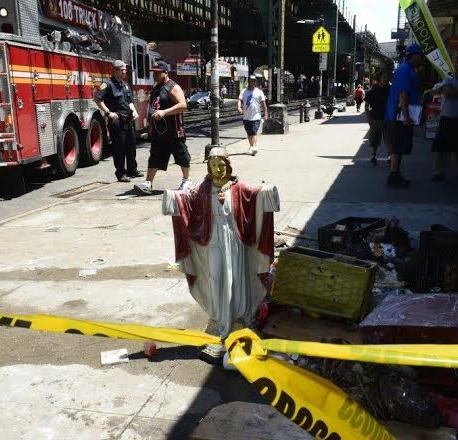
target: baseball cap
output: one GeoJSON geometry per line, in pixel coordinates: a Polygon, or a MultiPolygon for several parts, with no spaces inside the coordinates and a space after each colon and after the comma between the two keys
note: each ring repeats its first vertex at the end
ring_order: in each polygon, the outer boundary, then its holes
{"type": "Polygon", "coordinates": [[[407,57],[410,56],[417,54],[423,54],[423,50],[421,48],[418,44],[411,44],[406,48],[406,52],[405,53],[407,57]]]}
{"type": "Polygon", "coordinates": [[[256,80],[256,76],[254,75],[250,75],[248,79],[251,80],[256,80]]]}
{"type": "Polygon", "coordinates": [[[113,68],[117,69],[121,69],[126,67],[126,63],[125,63],[121,60],[115,60],[112,64],[113,68]]]}
{"type": "Polygon", "coordinates": [[[154,63],[150,70],[150,71],[155,72],[160,72],[162,73],[167,72],[169,71],[169,67],[167,63],[163,61],[158,61],[154,63]]]}

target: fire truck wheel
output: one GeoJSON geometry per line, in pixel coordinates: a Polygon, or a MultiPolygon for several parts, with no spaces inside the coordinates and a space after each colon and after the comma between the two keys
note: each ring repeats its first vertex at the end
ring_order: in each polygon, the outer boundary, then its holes
{"type": "Polygon", "coordinates": [[[58,147],[56,168],[58,173],[61,177],[67,177],[73,175],[75,172],[79,162],[79,139],[78,132],[74,125],[71,121],[67,121],[64,126],[62,133],[62,141],[58,147]]]}
{"type": "Polygon", "coordinates": [[[104,141],[104,131],[103,122],[97,117],[93,117],[87,130],[85,138],[82,141],[82,151],[81,151],[84,161],[88,165],[93,165],[98,163],[101,159],[105,142],[104,141]]]}

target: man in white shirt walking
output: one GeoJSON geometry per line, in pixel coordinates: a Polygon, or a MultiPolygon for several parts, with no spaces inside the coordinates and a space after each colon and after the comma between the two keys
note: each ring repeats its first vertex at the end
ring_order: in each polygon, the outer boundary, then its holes
{"type": "Polygon", "coordinates": [[[261,114],[261,104],[264,109],[264,118],[268,120],[268,112],[265,95],[264,95],[263,91],[256,87],[256,77],[253,75],[248,78],[248,86],[240,93],[238,103],[238,109],[239,113],[243,114],[243,121],[244,127],[247,133],[249,144],[249,154],[254,155],[258,152],[257,145],[257,133],[259,129],[262,115],[261,114]]]}

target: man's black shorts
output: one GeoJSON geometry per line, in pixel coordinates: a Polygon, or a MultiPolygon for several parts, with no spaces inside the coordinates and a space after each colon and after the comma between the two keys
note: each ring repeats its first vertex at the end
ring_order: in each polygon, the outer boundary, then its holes
{"type": "Polygon", "coordinates": [[[403,155],[412,153],[413,143],[413,125],[407,126],[399,121],[394,121],[393,131],[393,135],[392,154],[401,154],[403,155]]]}
{"type": "Polygon", "coordinates": [[[156,137],[151,140],[150,156],[148,163],[148,168],[154,168],[166,171],[170,159],[170,155],[173,155],[176,164],[182,167],[189,168],[191,157],[189,153],[184,139],[179,139],[167,137],[156,137]]]}

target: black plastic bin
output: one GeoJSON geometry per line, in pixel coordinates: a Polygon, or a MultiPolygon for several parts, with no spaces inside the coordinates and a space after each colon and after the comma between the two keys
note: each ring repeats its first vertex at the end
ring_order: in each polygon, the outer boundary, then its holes
{"type": "Polygon", "coordinates": [[[362,257],[367,257],[370,252],[369,246],[366,241],[367,237],[370,232],[385,227],[385,219],[381,218],[353,217],[346,217],[336,222],[322,227],[318,229],[318,235],[319,249],[325,251],[352,255],[362,257]]]}
{"type": "Polygon", "coordinates": [[[415,289],[418,292],[427,292],[433,287],[440,287],[442,292],[458,292],[458,231],[425,231],[420,233],[420,247],[417,258],[416,270],[415,289]]]}

